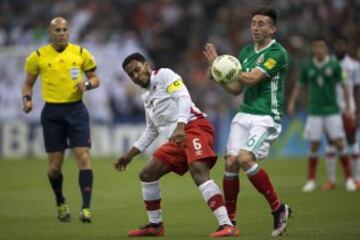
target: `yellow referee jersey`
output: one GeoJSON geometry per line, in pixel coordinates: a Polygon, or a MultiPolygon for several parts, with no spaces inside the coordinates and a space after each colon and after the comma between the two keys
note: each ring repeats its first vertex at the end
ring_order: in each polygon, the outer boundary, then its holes
{"type": "Polygon", "coordinates": [[[85,72],[96,68],[96,60],[88,50],[77,45],[69,43],[67,47],[61,52],[56,51],[50,44],[46,45],[35,51],[34,51],[27,57],[25,65],[25,71],[33,75],[40,75],[41,81],[42,95],[45,102],[52,103],[65,103],[79,101],[82,97],[82,92],[75,87],[76,84],[82,81],[83,77],[83,72],[85,72]]]}

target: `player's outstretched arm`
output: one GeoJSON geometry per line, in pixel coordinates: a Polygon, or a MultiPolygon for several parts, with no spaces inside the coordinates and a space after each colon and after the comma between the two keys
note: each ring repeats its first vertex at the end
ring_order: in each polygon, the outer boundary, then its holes
{"type": "Polygon", "coordinates": [[[132,147],[125,155],[118,158],[114,164],[115,169],[117,169],[119,171],[124,171],[129,163],[131,162],[134,157],[138,155],[141,151],[138,149],[134,147],[132,147]]]}

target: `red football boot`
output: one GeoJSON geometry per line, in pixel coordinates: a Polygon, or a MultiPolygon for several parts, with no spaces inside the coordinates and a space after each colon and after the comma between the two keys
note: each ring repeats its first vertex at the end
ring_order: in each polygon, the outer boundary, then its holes
{"type": "Polygon", "coordinates": [[[138,229],[133,229],[128,232],[128,236],[131,237],[140,237],[153,236],[157,237],[162,236],[164,236],[164,228],[162,223],[157,224],[149,223],[138,229]]]}

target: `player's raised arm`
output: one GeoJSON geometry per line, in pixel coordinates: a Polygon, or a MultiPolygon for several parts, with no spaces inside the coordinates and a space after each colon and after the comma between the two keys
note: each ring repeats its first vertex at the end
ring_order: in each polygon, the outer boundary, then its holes
{"type": "Polygon", "coordinates": [[[221,82],[215,81],[215,80],[212,75],[210,69],[213,62],[218,56],[217,50],[216,50],[215,46],[211,43],[207,43],[204,48],[203,53],[208,62],[209,65],[208,70],[208,75],[209,79],[223,88],[234,95],[239,95],[242,91],[243,84],[242,83],[238,81],[226,82],[221,82]]]}

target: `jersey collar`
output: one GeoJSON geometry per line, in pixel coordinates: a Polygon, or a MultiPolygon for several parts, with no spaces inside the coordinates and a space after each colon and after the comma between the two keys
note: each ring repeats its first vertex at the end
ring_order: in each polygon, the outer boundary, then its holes
{"type": "Polygon", "coordinates": [[[313,62],[316,67],[319,68],[323,67],[324,66],[329,62],[330,58],[330,57],[331,56],[327,55],[322,62],[317,61],[316,58],[313,58],[313,62]]]}
{"type": "Polygon", "coordinates": [[[259,53],[264,50],[268,48],[274,43],[277,41],[274,39],[270,41],[268,45],[263,48],[259,50],[257,50],[255,43],[254,46],[254,51],[257,53],[259,53]]]}

